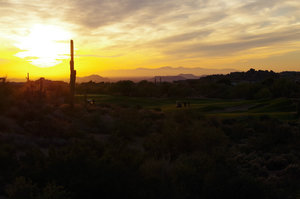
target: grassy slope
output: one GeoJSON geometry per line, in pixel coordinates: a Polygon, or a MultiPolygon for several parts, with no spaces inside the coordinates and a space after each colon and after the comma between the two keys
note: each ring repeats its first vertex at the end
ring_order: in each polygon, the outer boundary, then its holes
{"type": "MultiPolygon", "coordinates": [[[[280,98],[276,99],[252,100],[234,100],[212,99],[187,99],[191,104],[189,108],[194,111],[199,111],[208,116],[229,117],[254,116],[258,116],[267,115],[272,117],[276,117],[282,119],[294,119],[296,112],[296,106],[291,100],[284,98],[280,98]]],[[[129,106],[135,107],[139,106],[145,108],[153,109],[158,108],[164,111],[175,111],[180,109],[176,107],[176,101],[188,101],[183,99],[177,98],[176,99],[168,98],[163,99],[161,98],[147,98],[129,97],[121,96],[99,95],[89,95],[87,99],[94,99],[97,104],[111,104],[131,107],[129,106]]],[[[77,97],[78,101],[83,101],[83,96],[79,95],[77,97]]]]}

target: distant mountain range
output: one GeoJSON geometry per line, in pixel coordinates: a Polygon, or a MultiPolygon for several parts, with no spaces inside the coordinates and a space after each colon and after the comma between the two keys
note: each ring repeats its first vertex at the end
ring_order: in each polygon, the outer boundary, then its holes
{"type": "MultiPolygon", "coordinates": [[[[101,75],[95,74],[87,76],[79,77],[77,75],[76,82],[80,83],[92,81],[95,82],[114,82],[122,80],[130,80],[136,82],[143,80],[154,81],[156,76],[156,81],[164,81],[169,82],[181,80],[192,79],[197,79],[203,76],[215,74],[227,74],[231,72],[238,72],[234,69],[219,69],[199,68],[195,68],[175,67],[165,66],[167,67],[153,68],[145,68],[129,69],[111,70],[101,71],[101,75]]],[[[8,77],[8,81],[15,82],[25,82],[25,79],[11,78],[8,77]]],[[[69,83],[69,78],[59,79],[69,83]]]]}
{"type": "Polygon", "coordinates": [[[145,80],[153,82],[170,82],[182,80],[193,79],[199,79],[200,77],[201,76],[196,76],[192,74],[178,74],[180,75],[170,76],[163,76],[145,77],[137,77],[111,78],[105,78],[101,76],[97,75],[92,75],[84,77],[77,77],[76,82],[80,83],[84,82],[88,82],[92,81],[97,83],[102,82],[113,82],[123,80],[130,80],[136,82],[140,81],[145,80]]]}
{"type": "Polygon", "coordinates": [[[76,81],[80,83],[83,82],[87,82],[91,81],[96,82],[113,82],[121,80],[129,80],[137,82],[142,80],[155,81],[159,81],[170,82],[189,79],[197,79],[203,76],[215,74],[227,74],[231,72],[235,72],[238,70],[232,69],[217,69],[199,68],[195,68],[175,67],[165,66],[167,67],[153,68],[143,68],[131,69],[109,70],[101,72],[101,75],[108,76],[112,76],[107,78],[99,75],[92,75],[84,77],[77,77],[76,81]]]}
{"type": "Polygon", "coordinates": [[[236,71],[238,70],[229,68],[230,69],[220,69],[200,68],[198,67],[196,68],[176,67],[164,66],[166,67],[154,68],[145,68],[129,69],[109,70],[101,72],[101,75],[105,76],[122,77],[144,77],[165,76],[176,76],[179,74],[193,74],[197,76],[211,75],[214,74],[227,74],[231,72],[238,72],[236,71]]]}
{"type": "Polygon", "coordinates": [[[100,82],[109,82],[110,80],[110,79],[102,77],[103,76],[95,75],[96,74],[88,76],[82,77],[78,77],[76,78],[76,82],[80,83],[84,82],[88,82],[92,81],[97,83],[100,82]]]}
{"type": "Polygon", "coordinates": [[[97,83],[102,82],[113,82],[123,80],[130,80],[136,82],[140,81],[145,80],[153,82],[170,82],[182,80],[193,79],[199,79],[200,77],[201,76],[196,76],[192,74],[178,74],[180,75],[170,76],[164,76],[146,77],[137,77],[111,78],[105,78],[101,76],[97,75],[93,75],[82,77],[78,77],[76,78],[76,82],[80,83],[84,82],[88,82],[92,81],[97,83]]]}

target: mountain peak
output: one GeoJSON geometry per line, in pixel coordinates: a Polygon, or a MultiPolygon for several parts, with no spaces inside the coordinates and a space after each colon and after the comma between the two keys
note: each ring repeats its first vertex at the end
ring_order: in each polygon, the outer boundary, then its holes
{"type": "Polygon", "coordinates": [[[108,79],[96,74],[92,74],[92,75],[81,77],[77,77],[77,82],[81,83],[84,82],[88,82],[92,81],[97,83],[102,82],[106,82],[110,80],[108,79]]]}

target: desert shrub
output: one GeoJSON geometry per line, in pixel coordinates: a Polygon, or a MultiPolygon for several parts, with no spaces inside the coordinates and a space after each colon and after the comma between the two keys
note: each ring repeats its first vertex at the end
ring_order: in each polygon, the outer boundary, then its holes
{"type": "Polygon", "coordinates": [[[268,160],[266,165],[267,169],[272,171],[275,170],[275,171],[277,170],[281,170],[287,167],[288,166],[288,162],[284,157],[276,156],[278,157],[274,157],[268,160]]]}
{"type": "Polygon", "coordinates": [[[241,82],[243,83],[239,83],[233,87],[232,88],[229,93],[230,98],[240,98],[249,99],[253,99],[254,97],[257,93],[261,87],[259,83],[254,84],[246,82],[241,82]]]}
{"type": "Polygon", "coordinates": [[[271,91],[267,88],[261,88],[254,96],[255,99],[259,99],[270,98],[272,97],[272,95],[271,91]]]}
{"type": "Polygon", "coordinates": [[[14,101],[13,97],[12,99],[13,94],[13,90],[11,86],[12,85],[10,85],[6,83],[1,83],[0,86],[0,110],[2,111],[6,109],[12,105],[14,101]]]}
{"type": "Polygon", "coordinates": [[[0,139],[0,194],[3,190],[4,185],[14,177],[15,171],[18,167],[18,162],[16,156],[16,148],[7,142],[9,142],[9,140],[2,140],[1,136],[0,139]]]}
{"type": "Polygon", "coordinates": [[[143,182],[143,198],[168,198],[173,197],[175,196],[175,192],[174,187],[172,183],[172,167],[169,161],[164,159],[154,159],[151,158],[144,160],[140,167],[139,171],[140,171],[143,182]]]}
{"type": "Polygon", "coordinates": [[[254,130],[257,135],[256,139],[254,141],[256,147],[261,150],[266,151],[289,151],[289,147],[292,146],[288,143],[293,143],[293,136],[294,138],[293,130],[287,125],[283,123],[281,123],[275,120],[268,120],[263,122],[259,122],[254,130]]]}
{"type": "Polygon", "coordinates": [[[66,191],[65,191],[64,187],[60,186],[58,186],[55,184],[51,183],[46,185],[41,192],[37,197],[37,199],[68,199],[70,194],[66,191]]]}
{"type": "Polygon", "coordinates": [[[17,177],[13,183],[8,185],[6,189],[6,192],[10,199],[25,199],[23,198],[29,199],[33,199],[36,197],[38,190],[37,186],[35,184],[34,185],[30,179],[27,179],[23,177],[17,177]]]}
{"type": "Polygon", "coordinates": [[[127,81],[123,80],[125,81],[119,81],[112,85],[112,91],[118,94],[124,95],[125,96],[132,96],[134,92],[135,87],[135,83],[131,81],[127,81]]]}

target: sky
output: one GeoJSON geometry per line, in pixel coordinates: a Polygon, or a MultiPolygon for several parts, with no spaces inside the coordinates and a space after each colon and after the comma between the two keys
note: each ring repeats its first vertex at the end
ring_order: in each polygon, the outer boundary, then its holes
{"type": "Polygon", "coordinates": [[[62,78],[69,76],[69,40],[73,38],[75,45],[75,67],[79,76],[94,74],[109,76],[112,69],[117,76],[131,75],[115,72],[138,68],[157,68],[167,66],[189,68],[234,69],[244,71],[250,68],[279,71],[293,70],[297,72],[300,68],[300,0],[294,0],[42,0],[0,0],[0,76],[25,78],[27,71],[34,77],[62,78]]]}

